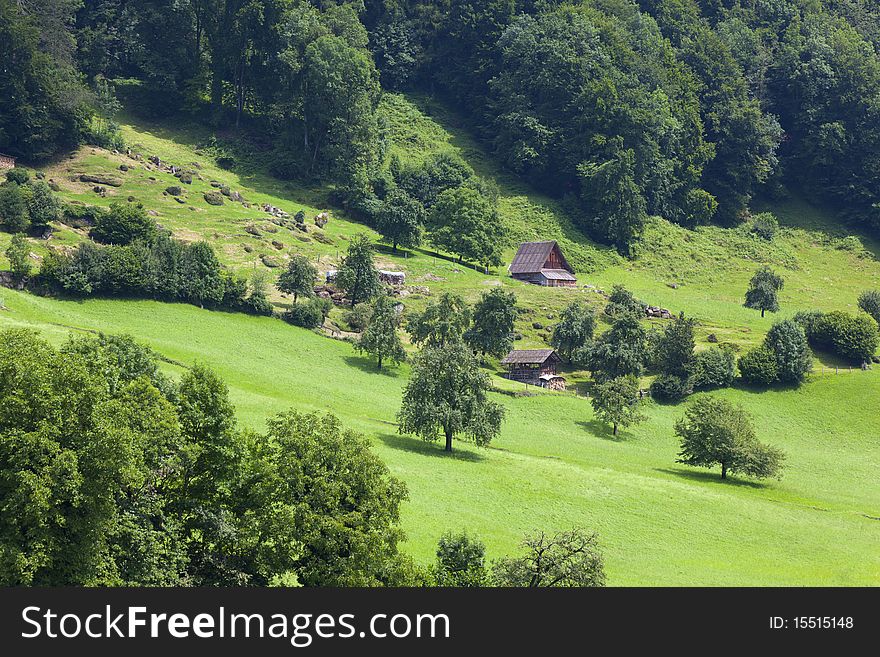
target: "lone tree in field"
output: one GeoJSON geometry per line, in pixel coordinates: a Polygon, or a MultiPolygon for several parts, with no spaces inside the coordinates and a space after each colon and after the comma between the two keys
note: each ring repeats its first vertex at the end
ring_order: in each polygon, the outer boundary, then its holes
{"type": "Polygon", "coordinates": [[[467,304],[460,296],[445,292],[436,303],[429,304],[423,313],[413,315],[407,323],[407,329],[414,344],[431,347],[442,346],[455,342],[461,341],[471,322],[471,310],[467,304]]]}
{"type": "Polygon", "coordinates": [[[393,189],[387,196],[381,208],[377,228],[379,232],[386,241],[391,243],[393,252],[397,253],[398,246],[413,248],[419,246],[423,238],[425,217],[425,209],[421,202],[400,189],[393,189]]]}
{"type": "Polygon", "coordinates": [[[692,466],[710,468],[721,465],[721,479],[726,479],[728,473],[739,473],[756,478],[779,477],[785,455],[781,450],[758,442],[750,417],[742,407],[720,398],[707,396],[699,398],[689,405],[684,417],[676,421],[675,434],[681,438],[681,450],[677,462],[692,466]]]}
{"type": "Polygon", "coordinates": [[[373,260],[373,249],[372,242],[366,234],[359,234],[351,238],[347,253],[337,274],[337,285],[349,295],[352,307],[358,303],[370,299],[380,291],[381,285],[378,273],[373,260]]]}
{"type": "Polygon", "coordinates": [[[596,385],[592,391],[591,402],[595,415],[601,420],[613,426],[613,435],[617,436],[619,426],[627,427],[645,420],[646,416],[640,413],[639,382],[635,376],[630,375],[613,379],[596,385]]]}
{"type": "Polygon", "coordinates": [[[445,438],[445,451],[451,452],[454,437],[460,436],[481,446],[486,445],[499,434],[505,408],[499,403],[489,400],[487,393],[491,385],[488,375],[481,371],[476,358],[469,348],[459,340],[437,347],[426,347],[415,359],[410,380],[405,388],[402,405],[398,414],[399,432],[415,434],[427,441],[435,441],[441,433],[445,438]]]}
{"type": "Polygon", "coordinates": [[[280,275],[276,287],[283,293],[292,295],[295,304],[299,296],[308,297],[314,296],[314,286],[318,273],[307,257],[303,255],[295,255],[291,259],[286,270],[280,275]]]}
{"type": "Polygon", "coordinates": [[[563,310],[559,322],[554,328],[550,344],[570,362],[575,351],[583,347],[592,339],[596,323],[596,317],[595,310],[584,301],[579,300],[572,303],[563,310]]]}
{"type": "Polygon", "coordinates": [[[523,542],[526,552],[523,556],[514,558],[503,558],[494,562],[492,571],[493,583],[501,587],[603,587],[606,582],[603,557],[598,545],[598,537],[596,533],[577,528],[548,536],[544,531],[525,537],[523,542]]]}
{"type": "Polygon", "coordinates": [[[775,312],[779,310],[778,293],[784,286],[783,278],[765,266],[756,271],[751,280],[745,298],[745,307],[760,310],[763,318],[766,311],[775,312]]]}
{"type": "Polygon", "coordinates": [[[496,288],[484,294],[474,307],[473,322],[471,326],[465,333],[465,340],[469,346],[483,355],[488,354],[498,357],[502,356],[509,352],[513,344],[514,322],[517,314],[516,307],[516,296],[511,292],[505,292],[500,288],[496,288]]]}
{"type": "Polygon", "coordinates": [[[12,237],[10,244],[6,249],[5,254],[9,261],[13,275],[15,281],[20,284],[29,276],[31,271],[30,256],[30,248],[24,234],[18,233],[12,237]]]}
{"type": "Polygon", "coordinates": [[[403,362],[407,357],[397,331],[400,320],[398,315],[390,298],[381,293],[375,300],[370,321],[355,345],[355,349],[377,359],[378,369],[382,369],[383,361],[389,360],[395,363],[403,362]]]}

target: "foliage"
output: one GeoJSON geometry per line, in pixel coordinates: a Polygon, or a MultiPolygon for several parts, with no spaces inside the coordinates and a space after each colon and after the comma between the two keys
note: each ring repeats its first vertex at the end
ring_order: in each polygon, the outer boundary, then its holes
{"type": "Polygon", "coordinates": [[[506,292],[499,287],[484,293],[474,306],[473,313],[473,322],[464,334],[465,342],[477,352],[498,357],[502,357],[510,351],[513,345],[514,323],[517,315],[516,298],[514,292],[506,292]]]}
{"type": "Polygon", "coordinates": [[[30,175],[27,169],[20,167],[14,167],[6,171],[5,177],[8,182],[17,184],[18,185],[23,185],[29,182],[30,178],[30,175]]]}
{"type": "Polygon", "coordinates": [[[36,181],[27,185],[28,193],[24,195],[31,224],[38,232],[46,229],[49,223],[57,220],[61,209],[60,204],[46,182],[36,181]]]}
{"type": "Polygon", "coordinates": [[[433,571],[437,586],[450,587],[479,587],[488,585],[489,577],[485,562],[485,546],[478,538],[469,536],[466,532],[456,533],[449,531],[442,535],[438,542],[436,554],[436,560],[433,571]]]}
{"type": "Polygon", "coordinates": [[[602,382],[628,375],[637,376],[641,374],[646,357],[646,333],[638,318],[631,314],[624,314],[615,320],[611,328],[600,336],[590,345],[575,352],[573,360],[590,370],[595,380],[602,382]]]}
{"type": "Polygon", "coordinates": [[[639,384],[637,377],[630,375],[609,380],[595,385],[591,392],[591,402],[596,416],[601,420],[612,425],[613,429],[613,435],[617,435],[619,425],[625,428],[647,419],[640,411],[639,384]]]}
{"type": "Polygon", "coordinates": [[[323,324],[326,316],[324,300],[319,298],[312,298],[301,302],[292,304],[282,317],[291,324],[304,328],[312,329],[317,328],[323,324]]]}
{"type": "Polygon", "coordinates": [[[385,199],[381,208],[377,228],[385,240],[392,243],[392,249],[396,254],[398,245],[408,248],[413,248],[420,245],[424,229],[425,217],[426,217],[424,207],[421,202],[411,197],[403,190],[396,189],[391,191],[385,199]]]}
{"type": "Polygon", "coordinates": [[[785,456],[782,451],[757,441],[751,418],[742,407],[717,397],[703,396],[689,404],[684,416],[676,422],[675,431],[681,442],[681,450],[677,462],[692,466],[710,468],[717,464],[721,465],[721,478],[726,479],[728,472],[760,479],[771,477],[779,478],[783,460],[785,456]]]}
{"type": "Polygon", "coordinates": [[[724,346],[716,346],[696,353],[694,363],[692,380],[694,389],[701,390],[730,387],[736,375],[736,356],[731,348],[724,346]]]}
{"type": "Polygon", "coordinates": [[[373,307],[367,303],[360,303],[355,306],[345,313],[344,318],[345,322],[353,331],[362,332],[369,324],[373,311],[373,307]]]}
{"type": "Polygon", "coordinates": [[[23,281],[30,275],[32,267],[30,261],[30,247],[25,236],[21,233],[16,233],[12,238],[5,252],[6,256],[9,260],[14,279],[19,283],[23,281]]]}
{"type": "Polygon", "coordinates": [[[525,537],[523,544],[526,553],[521,557],[505,558],[495,561],[492,568],[493,583],[497,586],[518,587],[605,587],[606,579],[603,556],[598,544],[598,535],[578,528],[549,535],[542,531],[525,537]]]}
{"type": "Polygon", "coordinates": [[[158,232],[155,220],[147,214],[146,210],[141,203],[115,202],[110,205],[109,212],[99,214],[96,223],[90,234],[95,240],[107,244],[126,245],[138,240],[149,243],[154,240],[158,232]]]}
{"type": "Polygon", "coordinates": [[[30,226],[30,222],[25,197],[19,184],[12,180],[0,186],[0,223],[8,232],[18,233],[27,231],[30,226]]]}
{"type": "Polygon", "coordinates": [[[869,315],[880,325],[880,290],[867,290],[858,297],[858,307],[869,315]]]}
{"type": "Polygon", "coordinates": [[[496,207],[476,189],[465,187],[460,187],[443,191],[439,196],[429,215],[429,234],[431,242],[435,245],[458,256],[459,262],[465,259],[487,267],[499,265],[502,261],[501,254],[506,235],[505,229],[499,218],[496,207]]]}
{"type": "Polygon", "coordinates": [[[779,223],[775,216],[769,212],[763,212],[756,215],[753,220],[750,228],[751,232],[765,240],[772,241],[779,228],[779,223]]]}
{"type": "Polygon", "coordinates": [[[579,300],[571,303],[562,312],[559,323],[555,325],[551,338],[551,345],[570,361],[575,351],[584,347],[592,340],[596,322],[596,314],[594,308],[583,301],[579,300]]]}
{"type": "Polygon", "coordinates": [[[738,361],[738,367],[744,381],[751,384],[761,386],[769,386],[779,380],[778,362],[774,351],[764,344],[752,349],[744,354],[738,361]]]}
{"type": "Polygon", "coordinates": [[[337,273],[336,284],[349,295],[352,307],[360,302],[369,300],[380,292],[381,286],[376,268],[373,259],[373,246],[369,237],[365,234],[354,235],[350,241],[347,253],[337,273]]]}
{"type": "Polygon", "coordinates": [[[375,298],[369,322],[355,346],[357,350],[368,354],[377,360],[378,369],[382,369],[383,360],[398,363],[406,361],[406,354],[398,334],[400,319],[395,305],[390,297],[380,294],[375,298]]]}
{"type": "Polygon", "coordinates": [[[412,315],[407,322],[407,330],[411,337],[413,344],[431,347],[443,346],[461,341],[464,337],[471,323],[472,311],[465,301],[459,296],[449,292],[444,292],[438,301],[427,306],[424,312],[412,315]]]}
{"type": "Polygon", "coordinates": [[[674,321],[666,326],[656,346],[655,358],[661,373],[670,376],[687,379],[693,374],[695,356],[694,352],[695,346],[694,328],[696,324],[695,320],[686,318],[682,312],[674,321]]]}
{"type": "Polygon", "coordinates": [[[693,391],[693,383],[690,377],[672,374],[662,373],[651,383],[650,391],[653,398],[666,402],[677,402],[691,394],[693,391]]]}
{"type": "Polygon", "coordinates": [[[640,317],[644,316],[646,305],[641,301],[635,298],[631,291],[620,284],[614,284],[603,312],[610,317],[615,317],[626,313],[630,313],[640,317]]]}
{"type": "Polygon", "coordinates": [[[425,347],[414,360],[411,376],[404,391],[402,404],[398,414],[399,432],[416,434],[426,441],[435,441],[441,432],[445,438],[445,451],[452,452],[454,437],[462,437],[481,446],[486,445],[499,433],[505,410],[502,405],[489,399],[487,394],[491,384],[488,376],[480,370],[476,358],[464,344],[458,341],[452,341],[441,345],[425,347]]]}
{"type": "Polygon", "coordinates": [[[810,343],[819,349],[828,350],[843,358],[858,363],[869,361],[876,352],[880,339],[876,323],[866,314],[855,315],[839,311],[826,312],[800,313],[794,318],[803,328],[810,343]]]}
{"type": "Polygon", "coordinates": [[[765,338],[764,345],[774,353],[777,361],[777,375],[780,382],[797,384],[803,381],[812,368],[813,355],[809,348],[807,338],[803,328],[795,320],[786,320],[774,324],[765,338]]]}
{"type": "Polygon", "coordinates": [[[777,293],[784,287],[784,279],[768,267],[764,266],[757,270],[750,281],[748,289],[746,293],[744,307],[760,310],[762,318],[766,311],[775,312],[779,310],[777,293]]]}
{"type": "Polygon", "coordinates": [[[290,258],[287,268],[280,276],[276,285],[279,290],[286,294],[293,294],[295,304],[299,296],[308,297],[314,296],[314,285],[318,275],[317,269],[311,263],[306,255],[295,255],[290,258]]]}

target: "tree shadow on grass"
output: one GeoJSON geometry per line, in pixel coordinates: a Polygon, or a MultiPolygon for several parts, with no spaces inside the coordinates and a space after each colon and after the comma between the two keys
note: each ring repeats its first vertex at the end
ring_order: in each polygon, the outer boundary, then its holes
{"type": "Polygon", "coordinates": [[[432,444],[417,437],[392,434],[379,434],[378,438],[388,447],[425,456],[439,457],[454,460],[472,462],[485,461],[485,456],[471,451],[457,450],[454,443],[452,453],[444,452],[443,443],[439,440],[432,444]]]}
{"type": "Polygon", "coordinates": [[[692,470],[681,468],[654,468],[655,471],[680,477],[702,483],[716,484],[728,486],[743,487],[761,490],[767,488],[766,484],[729,475],[727,479],[721,479],[720,474],[720,470],[716,471],[710,471],[692,470]]]}
{"type": "Polygon", "coordinates": [[[612,427],[596,419],[586,421],[577,421],[576,424],[584,429],[589,433],[605,440],[616,442],[626,442],[626,432],[619,428],[618,435],[614,436],[612,427]]]}
{"type": "Polygon", "coordinates": [[[377,366],[377,362],[373,359],[361,356],[347,356],[343,358],[347,365],[357,368],[366,373],[386,376],[391,378],[395,378],[399,377],[399,371],[392,365],[382,363],[383,367],[380,371],[377,366]]]}

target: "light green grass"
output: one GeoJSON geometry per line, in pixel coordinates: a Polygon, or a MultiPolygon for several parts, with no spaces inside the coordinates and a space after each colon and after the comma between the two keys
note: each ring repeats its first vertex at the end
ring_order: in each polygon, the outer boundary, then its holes
{"type": "Polygon", "coordinates": [[[761,485],[740,481],[721,482],[716,474],[675,465],[676,445],[671,426],[682,408],[651,406],[648,421],[614,440],[593,418],[588,401],[571,395],[545,394],[522,398],[494,395],[509,409],[502,436],[486,450],[460,444],[454,457],[445,456],[440,447],[397,435],[394,419],[408,372],[406,366],[380,375],[347,345],[270,319],[200,310],[188,305],[118,301],[63,302],[11,291],[4,293],[8,310],[0,311],[0,327],[31,326],[60,342],[71,328],[130,333],[171,359],[188,364],[200,360],[214,366],[229,384],[242,424],[260,429],[266,416],[287,408],[333,411],[348,425],[371,436],[377,452],[411,490],[402,521],[409,538],[405,548],[422,561],[429,561],[439,535],[445,530],[465,528],[482,536],[492,557],[512,552],[524,531],[582,525],[600,531],[612,585],[867,585],[880,583],[880,488],[876,479],[880,457],[875,404],[864,402],[880,399],[880,371],[817,376],[800,390],[761,393],[729,389],[721,394],[746,406],[756,417],[759,437],[788,451],[784,480],[761,485]]]}

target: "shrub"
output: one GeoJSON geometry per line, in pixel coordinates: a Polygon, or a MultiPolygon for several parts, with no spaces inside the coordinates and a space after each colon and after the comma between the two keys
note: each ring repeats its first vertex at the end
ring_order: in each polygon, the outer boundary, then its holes
{"type": "Polygon", "coordinates": [[[174,196],[178,196],[182,194],[182,188],[179,186],[168,186],[165,191],[170,195],[174,196]]]}
{"type": "Polygon", "coordinates": [[[98,221],[100,217],[104,215],[106,211],[102,208],[98,206],[83,205],[77,204],[69,203],[64,206],[60,219],[62,223],[75,228],[88,228],[94,226],[98,221]]]}
{"type": "Polygon", "coordinates": [[[138,240],[151,243],[156,237],[158,230],[155,222],[147,213],[143,206],[138,203],[115,202],[110,205],[109,211],[97,216],[95,225],[90,234],[93,239],[103,243],[125,245],[138,240]]]}
{"type": "Polygon", "coordinates": [[[307,301],[293,304],[287,312],[283,316],[286,321],[296,326],[311,329],[321,326],[325,317],[323,299],[318,298],[314,298],[307,301]]]}
{"type": "Polygon", "coordinates": [[[698,389],[704,389],[728,387],[732,384],[736,374],[736,361],[734,353],[731,349],[724,347],[715,347],[696,353],[695,357],[693,379],[693,388],[698,389]]]}
{"type": "Polygon", "coordinates": [[[777,381],[779,376],[776,355],[768,346],[762,345],[745,353],[740,359],[738,365],[743,380],[751,384],[764,386],[771,385],[777,381]]]}
{"type": "Polygon", "coordinates": [[[857,362],[868,361],[877,349],[879,336],[876,323],[867,315],[852,315],[838,310],[824,314],[820,322],[819,335],[824,342],[823,345],[829,348],[840,357],[857,362]]]}
{"type": "Polygon", "coordinates": [[[859,296],[858,303],[859,308],[869,315],[880,325],[880,290],[870,290],[864,292],[859,296]]]}
{"type": "Polygon", "coordinates": [[[18,166],[7,171],[5,176],[7,181],[20,185],[24,185],[30,180],[30,176],[27,170],[18,166]]]}
{"type": "Polygon", "coordinates": [[[645,312],[646,304],[635,298],[633,294],[626,288],[616,283],[613,287],[608,299],[608,303],[604,309],[604,313],[609,316],[614,317],[626,313],[633,313],[643,317],[645,312]]]}
{"type": "Polygon", "coordinates": [[[32,225],[38,229],[43,229],[51,222],[57,220],[60,213],[60,204],[52,191],[45,182],[39,181],[28,186],[31,193],[25,195],[28,212],[32,225]]]}
{"type": "Polygon", "coordinates": [[[0,222],[7,231],[14,233],[26,232],[30,225],[25,197],[19,184],[11,181],[0,187],[0,222]]]}
{"type": "Polygon", "coordinates": [[[650,389],[652,397],[660,401],[671,402],[679,401],[689,395],[693,392],[693,386],[690,379],[670,374],[660,374],[651,385],[650,389]]]}
{"type": "Polygon", "coordinates": [[[751,232],[768,241],[772,241],[779,227],[778,219],[771,213],[766,212],[756,215],[751,225],[751,232]]]}
{"type": "Polygon", "coordinates": [[[790,383],[800,383],[812,368],[813,355],[809,347],[806,335],[800,324],[793,320],[784,320],[774,325],[768,333],[765,340],[765,344],[775,355],[777,362],[777,376],[780,381],[790,383]]]}
{"type": "Polygon", "coordinates": [[[372,313],[372,308],[370,304],[366,303],[359,303],[346,313],[344,318],[349,327],[353,330],[359,332],[364,330],[369,324],[372,313]]]}

